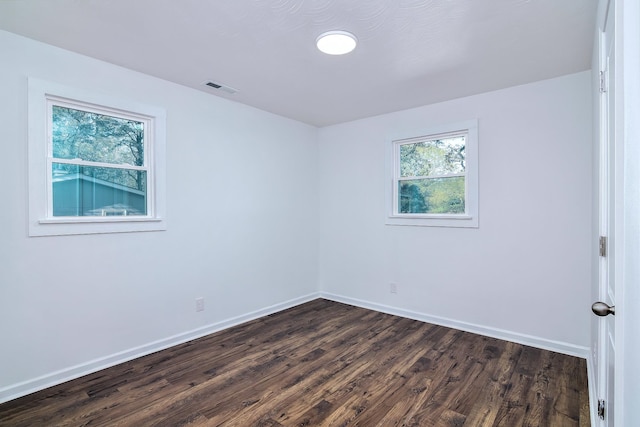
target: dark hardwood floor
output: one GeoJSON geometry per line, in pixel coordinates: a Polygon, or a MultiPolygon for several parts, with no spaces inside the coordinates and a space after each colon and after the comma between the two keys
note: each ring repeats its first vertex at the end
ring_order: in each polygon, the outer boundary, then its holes
{"type": "Polygon", "coordinates": [[[585,361],[578,358],[324,300],[315,301],[122,364],[0,405],[1,426],[291,426],[503,426],[586,427],[590,425],[585,361]]]}

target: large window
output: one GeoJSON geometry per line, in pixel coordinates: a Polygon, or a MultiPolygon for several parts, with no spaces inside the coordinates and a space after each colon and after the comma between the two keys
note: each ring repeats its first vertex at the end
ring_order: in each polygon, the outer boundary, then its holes
{"type": "Polygon", "coordinates": [[[164,111],[157,108],[92,94],[30,78],[29,95],[30,228],[30,236],[161,230],[166,228],[164,221],[164,111]]]}
{"type": "Polygon", "coordinates": [[[389,212],[387,223],[393,225],[421,225],[432,226],[477,227],[478,222],[477,205],[477,122],[473,121],[430,130],[419,136],[394,139],[390,142],[389,160],[391,173],[388,195],[389,212]]]}

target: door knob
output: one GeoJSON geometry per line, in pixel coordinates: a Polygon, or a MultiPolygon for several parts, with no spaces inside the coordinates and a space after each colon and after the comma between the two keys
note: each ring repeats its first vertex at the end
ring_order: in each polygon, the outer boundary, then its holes
{"type": "Polygon", "coordinates": [[[592,306],[592,310],[595,315],[603,317],[606,316],[610,314],[615,315],[615,306],[610,306],[603,302],[595,302],[592,306]]]}

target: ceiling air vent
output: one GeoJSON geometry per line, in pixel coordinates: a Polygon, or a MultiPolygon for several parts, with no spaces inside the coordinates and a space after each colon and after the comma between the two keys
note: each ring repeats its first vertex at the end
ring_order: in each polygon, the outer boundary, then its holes
{"type": "Polygon", "coordinates": [[[204,81],[203,84],[217,90],[225,92],[229,94],[234,94],[239,91],[229,86],[224,85],[213,81],[204,81]]]}

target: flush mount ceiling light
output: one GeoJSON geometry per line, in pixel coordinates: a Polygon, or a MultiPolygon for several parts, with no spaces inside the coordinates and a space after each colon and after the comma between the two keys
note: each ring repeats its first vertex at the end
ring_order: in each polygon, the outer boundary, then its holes
{"type": "Polygon", "coordinates": [[[329,31],[320,35],[316,40],[317,48],[324,53],[332,55],[340,55],[348,53],[355,49],[357,42],[357,38],[353,34],[346,31],[329,31]]]}

